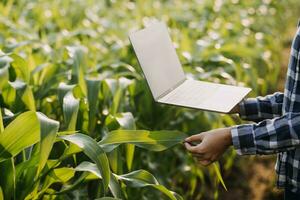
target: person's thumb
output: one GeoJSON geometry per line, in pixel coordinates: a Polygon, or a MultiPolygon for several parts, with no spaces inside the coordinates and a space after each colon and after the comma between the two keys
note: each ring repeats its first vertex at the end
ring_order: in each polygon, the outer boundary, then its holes
{"type": "Polygon", "coordinates": [[[185,142],[192,142],[197,141],[201,142],[203,138],[203,134],[201,133],[199,134],[193,135],[189,137],[188,136],[185,140],[185,142]]]}

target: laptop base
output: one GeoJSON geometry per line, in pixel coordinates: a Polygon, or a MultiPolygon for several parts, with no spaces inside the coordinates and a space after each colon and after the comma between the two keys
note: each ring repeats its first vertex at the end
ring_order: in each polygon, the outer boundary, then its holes
{"type": "Polygon", "coordinates": [[[228,85],[212,83],[208,82],[192,80],[185,80],[184,82],[174,89],[162,97],[157,100],[157,102],[167,104],[185,107],[198,109],[217,112],[222,113],[228,113],[248,94],[251,90],[250,88],[240,87],[228,85]]]}

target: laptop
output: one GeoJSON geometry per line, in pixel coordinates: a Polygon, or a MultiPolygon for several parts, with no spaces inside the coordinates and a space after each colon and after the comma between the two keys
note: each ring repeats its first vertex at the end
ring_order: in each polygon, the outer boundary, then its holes
{"type": "Polygon", "coordinates": [[[129,34],[129,38],[146,79],[152,94],[155,101],[161,103],[178,106],[222,113],[229,113],[251,90],[250,88],[228,85],[188,79],[186,77],[168,32],[168,29],[165,23],[161,22],[156,22],[143,29],[129,34]]]}

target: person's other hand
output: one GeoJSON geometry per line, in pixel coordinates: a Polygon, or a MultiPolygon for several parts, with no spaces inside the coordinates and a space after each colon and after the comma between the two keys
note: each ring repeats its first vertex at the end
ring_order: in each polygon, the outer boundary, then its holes
{"type": "Polygon", "coordinates": [[[231,128],[220,128],[222,129],[217,129],[206,132],[202,132],[202,133],[191,136],[185,139],[185,146],[188,151],[197,159],[199,163],[205,166],[206,166],[212,163],[220,158],[220,157],[227,149],[232,143],[231,132],[231,128]],[[191,143],[199,143],[196,145],[191,145],[191,143]]]}

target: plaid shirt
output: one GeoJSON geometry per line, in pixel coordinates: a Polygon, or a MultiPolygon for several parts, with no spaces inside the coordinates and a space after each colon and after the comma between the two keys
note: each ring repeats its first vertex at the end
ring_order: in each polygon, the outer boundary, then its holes
{"type": "Polygon", "coordinates": [[[288,187],[294,192],[300,192],[300,28],[298,24],[298,29],[292,44],[290,60],[288,68],[285,88],[284,93],[278,92],[264,97],[250,98],[245,100],[240,103],[240,116],[244,119],[256,122],[258,123],[251,124],[239,125],[232,128],[231,132],[233,145],[239,155],[256,154],[271,154],[278,153],[276,166],[275,167],[278,175],[277,186],[280,187],[288,187]]]}

